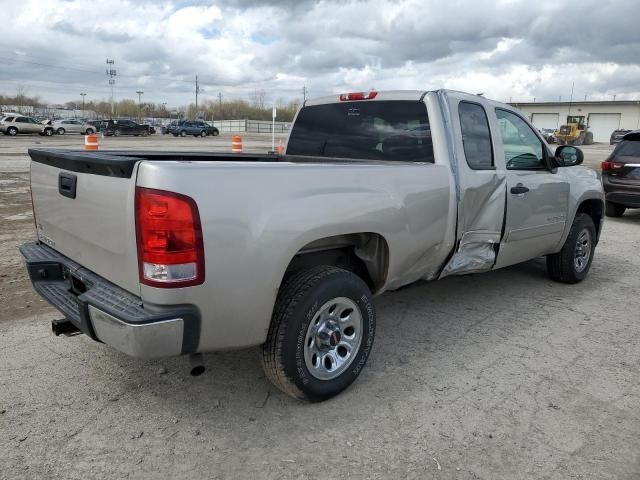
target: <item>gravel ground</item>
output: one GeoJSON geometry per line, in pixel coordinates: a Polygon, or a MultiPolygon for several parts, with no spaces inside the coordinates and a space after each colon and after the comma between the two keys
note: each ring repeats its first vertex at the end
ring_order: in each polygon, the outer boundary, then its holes
{"type": "MultiPolygon", "coordinates": [[[[36,296],[26,278],[16,246],[33,237],[27,173],[21,170],[19,147],[2,138],[0,150],[0,479],[204,478],[221,479],[249,478],[560,479],[640,479],[640,298],[640,210],[607,220],[590,277],[573,287],[548,280],[542,259],[491,273],[417,284],[377,298],[378,328],[375,349],[358,381],[342,395],[321,404],[303,404],[281,394],[264,379],[255,350],[206,355],[207,372],[202,377],[190,378],[185,358],[140,362],[83,337],[57,338],[50,334],[50,321],[60,315],[36,296]]],[[[605,147],[586,152],[595,164],[609,150],[605,147]]],[[[129,148],[133,139],[119,140],[118,148],[129,148]]]]}

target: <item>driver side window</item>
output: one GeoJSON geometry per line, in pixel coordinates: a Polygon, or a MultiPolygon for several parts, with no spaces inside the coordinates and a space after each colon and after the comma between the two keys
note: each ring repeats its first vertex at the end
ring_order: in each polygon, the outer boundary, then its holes
{"type": "Polygon", "coordinates": [[[505,156],[505,161],[507,169],[514,170],[537,170],[546,169],[543,144],[526,122],[514,113],[500,109],[496,109],[496,113],[505,156]]]}

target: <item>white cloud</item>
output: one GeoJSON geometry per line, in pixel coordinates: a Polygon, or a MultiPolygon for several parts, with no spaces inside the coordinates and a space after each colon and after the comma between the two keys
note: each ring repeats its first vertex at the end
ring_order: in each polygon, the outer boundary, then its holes
{"type": "Polygon", "coordinates": [[[146,100],[178,105],[192,102],[196,72],[206,96],[214,97],[221,91],[226,98],[244,98],[255,89],[267,90],[270,100],[299,97],[305,84],[312,96],[348,90],[455,88],[503,100],[547,100],[570,95],[571,82],[575,82],[576,97],[607,98],[616,93],[618,99],[640,97],[640,47],[634,15],[619,15],[628,5],[620,1],[575,0],[560,2],[555,0],[525,1],[462,0],[274,1],[231,0],[227,2],[111,0],[107,2],[22,0],[3,4],[0,15],[4,35],[0,50],[0,93],[12,94],[20,85],[50,101],[66,101],[85,91],[92,98],[106,98],[109,92],[104,71],[104,58],[115,58],[117,71],[116,96],[133,98],[136,89],[144,89],[146,100]]]}

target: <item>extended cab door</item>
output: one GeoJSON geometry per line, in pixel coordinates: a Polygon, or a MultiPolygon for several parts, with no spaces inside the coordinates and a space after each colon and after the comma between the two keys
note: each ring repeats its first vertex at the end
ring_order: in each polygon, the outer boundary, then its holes
{"type": "Polygon", "coordinates": [[[496,108],[497,127],[499,131],[500,145],[506,166],[507,180],[505,228],[499,251],[496,267],[501,267],[524,261],[553,252],[560,241],[567,221],[569,196],[569,185],[564,176],[556,174],[552,168],[550,151],[531,126],[518,113],[506,109],[496,108]]]}
{"type": "Polygon", "coordinates": [[[491,105],[482,97],[452,92],[441,93],[444,109],[450,111],[450,145],[454,158],[451,165],[458,184],[457,191],[457,210],[456,247],[455,252],[443,270],[441,276],[487,271],[492,269],[495,264],[497,249],[501,239],[504,220],[506,181],[506,173],[504,163],[495,148],[495,119],[491,105]]]}

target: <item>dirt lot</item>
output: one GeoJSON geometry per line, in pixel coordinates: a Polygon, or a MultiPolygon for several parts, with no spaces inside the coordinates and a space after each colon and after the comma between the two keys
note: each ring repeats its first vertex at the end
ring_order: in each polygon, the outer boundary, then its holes
{"type": "MultiPolygon", "coordinates": [[[[79,137],[0,140],[0,479],[234,478],[571,479],[640,479],[640,254],[640,212],[629,213],[620,219],[608,219],[590,276],[579,286],[560,285],[547,279],[542,259],[481,276],[458,277],[431,284],[418,284],[377,298],[378,328],[375,350],[360,378],[348,391],[329,402],[313,405],[299,403],[278,392],[264,379],[255,350],[206,355],[208,371],[199,378],[188,377],[185,358],[149,362],[132,359],[83,337],[57,338],[50,334],[50,321],[60,315],[37,298],[27,281],[16,247],[33,236],[25,147],[35,141],[78,145],[79,137]]],[[[153,139],[106,139],[104,147],[123,148],[228,148],[228,139],[153,139]]],[[[594,165],[605,156],[609,146],[586,147],[587,163],[594,165]]],[[[269,139],[255,138],[252,148],[265,149],[269,139]]]]}

